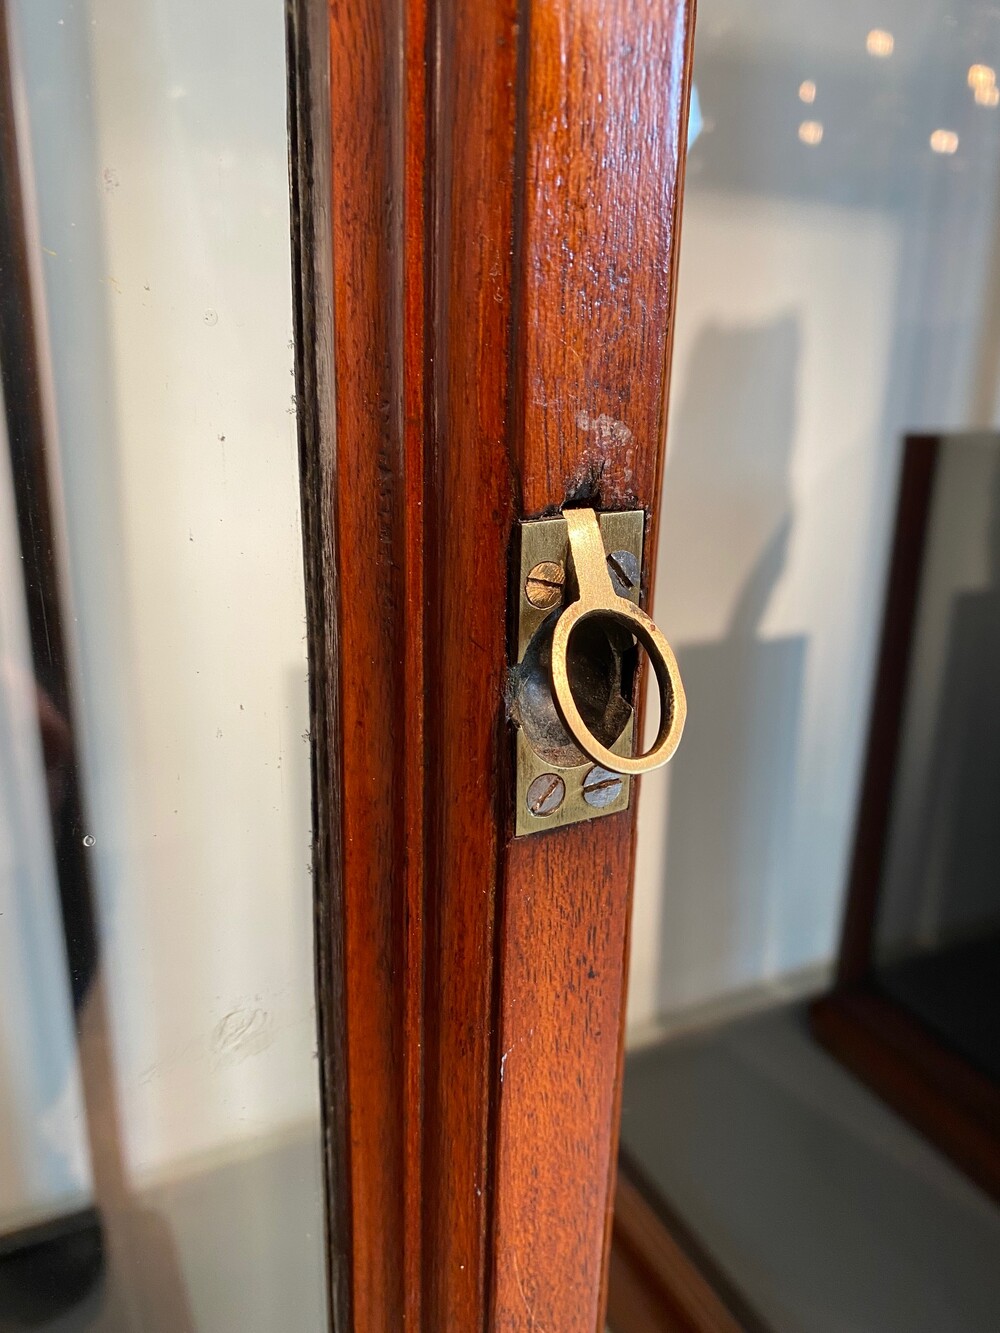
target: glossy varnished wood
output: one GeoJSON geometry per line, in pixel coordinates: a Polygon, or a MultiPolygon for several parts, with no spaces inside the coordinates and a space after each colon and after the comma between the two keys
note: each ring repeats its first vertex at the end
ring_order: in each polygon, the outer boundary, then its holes
{"type": "Polygon", "coordinates": [[[299,412],[311,671],[319,1019],[325,1119],[331,1306],[336,1329],[420,1328],[423,899],[423,538],[423,336],[425,20],[420,4],[294,2],[289,5],[293,198],[295,202],[299,412]]]}
{"type": "Polygon", "coordinates": [[[508,545],[517,507],[517,476],[509,453],[510,360],[517,40],[515,0],[470,5],[445,0],[435,8],[431,180],[434,293],[429,314],[433,352],[432,403],[427,481],[428,645],[428,751],[426,1123],[427,1327],[463,1329],[481,1328],[487,1297],[491,1191],[491,1100],[495,1092],[494,923],[507,816],[504,698],[508,545]]]}
{"type": "MultiPolygon", "coordinates": [[[[682,3],[590,3],[550,0],[532,5],[525,38],[525,89],[522,113],[523,217],[519,240],[514,443],[525,514],[536,514],[576,501],[607,508],[641,507],[648,511],[646,570],[652,569],[667,382],[692,10],[682,3]]],[[[635,808],[629,813],[510,843],[504,872],[498,1003],[499,1043],[495,1232],[493,1310],[497,1329],[556,1328],[590,1330],[600,1327],[617,1136],[635,808]]]]}
{"type": "MultiPolygon", "coordinates": [[[[575,502],[647,509],[647,568],[652,568],[676,255],[676,223],[692,13],[680,0],[634,5],[587,0],[408,3],[398,0],[329,4],[327,114],[310,116],[316,168],[300,190],[300,341],[314,350],[300,359],[304,502],[312,646],[320,994],[334,1282],[339,1326],[362,1330],[596,1329],[600,1320],[616,1131],[634,813],[520,843],[512,840],[511,734],[505,711],[510,552],[517,520],[575,502]],[[314,138],[328,135],[326,163],[314,138]]],[[[294,0],[293,48],[320,11],[310,0],[294,0]]]]}
{"type": "Polygon", "coordinates": [[[421,1208],[420,1192],[423,857],[423,381],[424,20],[422,6],[385,0],[330,4],[330,82],[332,141],[333,346],[336,450],[335,533],[338,572],[341,862],[344,932],[346,1078],[344,1111],[348,1126],[352,1319],[357,1329],[396,1328],[419,1324],[421,1208]]]}

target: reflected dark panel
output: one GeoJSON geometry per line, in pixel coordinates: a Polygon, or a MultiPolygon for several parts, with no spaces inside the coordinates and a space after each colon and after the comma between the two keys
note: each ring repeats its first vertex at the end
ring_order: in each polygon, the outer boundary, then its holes
{"type": "MultiPolygon", "coordinates": [[[[906,441],[885,617],[838,988],[811,1007],[754,995],[729,1004],[725,1022],[705,1018],[628,1057],[623,1101],[622,1169],[677,1244],[689,1237],[681,1286],[709,1281],[733,1313],[746,1306],[756,1324],[775,1329],[883,1328],[989,1330],[1000,1320],[1000,1286],[991,1275],[1000,1234],[1000,1212],[981,1189],[996,1193],[1000,1119],[1000,437],[959,435],[906,441]]],[[[671,798],[672,837],[699,850],[674,888],[690,893],[700,871],[708,894],[726,872],[725,837],[737,806],[754,811],[754,777],[718,765],[739,729],[738,683],[765,705],[769,686],[783,690],[785,715],[794,718],[795,682],[772,661],[764,683],[755,679],[736,643],[723,640],[714,651],[731,667],[732,682],[717,694],[703,733],[714,738],[705,755],[696,744],[694,774],[731,808],[718,837],[695,839],[700,807],[686,801],[683,780],[671,798]]],[[[761,880],[766,866],[748,839],[738,857],[761,880]]],[[[767,769],[768,791],[784,790],[779,769],[767,769]]],[[[753,938],[753,924],[735,923],[735,939],[753,938]]],[[[675,1272],[658,1274],[662,1286],[677,1292],[675,1272]]],[[[757,815],[750,826],[765,840],[769,825],[757,815]]]]}
{"type": "Polygon", "coordinates": [[[82,829],[77,763],[73,739],[66,656],[58,586],[52,517],[50,512],[38,348],[32,306],[27,232],[17,141],[6,15],[0,4],[0,321],[0,369],[19,538],[24,564],[24,595],[30,631],[40,734],[43,748],[62,910],[72,980],[74,1004],[79,1007],[93,972],[96,954],[96,940],[82,829]]]}
{"type": "Polygon", "coordinates": [[[996,1256],[1000,1242],[1000,932],[1000,487],[993,439],[942,435],[996,427],[1000,8],[982,1],[834,5],[701,0],[694,72],[704,124],[689,157],[656,608],[672,631],[690,700],[687,735],[664,779],[648,778],[642,793],[620,1166],[647,1209],[616,1212],[610,1327],[616,1332],[723,1327],[697,1300],[707,1282],[738,1326],[806,1333],[885,1329],[990,1333],[1000,1325],[996,1256]]]}
{"type": "Polygon", "coordinates": [[[1000,442],[954,437],[941,440],[926,532],[918,598],[910,646],[904,718],[896,767],[883,877],[879,887],[873,977],[882,993],[902,1004],[947,1045],[995,1080],[1000,1074],[1000,690],[1000,442]]]}
{"type": "MultiPolygon", "coordinates": [[[[0,437],[6,440],[23,571],[23,591],[34,676],[26,691],[34,700],[39,744],[43,758],[62,928],[77,1033],[81,1033],[82,1013],[99,961],[93,897],[86,861],[79,780],[50,500],[37,335],[33,310],[25,202],[18,150],[6,11],[0,4],[0,375],[5,421],[0,437]]],[[[104,1280],[106,1237],[97,1208],[88,1208],[0,1236],[0,1327],[33,1326],[70,1310],[104,1280]]],[[[99,1057],[89,1063],[90,1110],[108,1116],[100,1136],[91,1136],[91,1155],[98,1180],[121,1182],[120,1140],[112,1088],[113,1070],[99,1057]]],[[[98,1051],[109,1051],[108,1018],[101,996],[94,996],[90,1024],[100,1035],[98,1051]]]]}
{"type": "Polygon", "coordinates": [[[1000,1083],[1000,933],[988,933],[980,937],[925,952],[879,967],[875,975],[879,988],[915,1016],[941,1040],[994,1082],[1000,1083]]]}

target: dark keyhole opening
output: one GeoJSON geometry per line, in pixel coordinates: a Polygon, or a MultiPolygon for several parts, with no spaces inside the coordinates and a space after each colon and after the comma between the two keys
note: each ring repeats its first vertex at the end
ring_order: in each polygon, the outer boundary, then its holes
{"type": "MultiPolygon", "coordinates": [[[[618,625],[595,618],[583,621],[572,634],[567,654],[567,669],[573,697],[590,732],[608,748],[619,738],[632,715],[632,702],[638,653],[633,637],[618,625]]],[[[533,637],[520,664],[512,673],[511,717],[520,725],[533,749],[547,762],[566,767],[588,762],[561,722],[552,696],[550,670],[552,633],[559,612],[547,618],[533,637]]]]}

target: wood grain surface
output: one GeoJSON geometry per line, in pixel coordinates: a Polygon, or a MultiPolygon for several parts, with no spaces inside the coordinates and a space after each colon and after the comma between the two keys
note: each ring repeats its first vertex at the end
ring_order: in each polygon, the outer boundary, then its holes
{"type": "Polygon", "coordinates": [[[504,711],[508,545],[517,510],[516,475],[509,451],[509,345],[511,336],[517,10],[513,0],[470,5],[446,0],[436,8],[433,120],[432,233],[435,286],[430,317],[433,338],[432,397],[427,484],[427,681],[428,753],[426,1052],[427,1327],[462,1330],[482,1327],[487,1294],[490,1217],[491,1106],[495,1073],[494,921],[507,816],[507,774],[504,711]]]}
{"type": "MultiPolygon", "coordinates": [[[[577,502],[607,509],[641,507],[649,513],[644,568],[652,569],[660,487],[693,13],[681,0],[640,3],[550,0],[532,5],[525,44],[527,70],[521,146],[525,157],[516,342],[515,445],[526,515],[577,502]]],[[[493,1307],[496,1328],[590,1330],[601,1327],[617,1136],[636,801],[625,814],[510,843],[504,873],[500,960],[497,1156],[493,1307]]]]}
{"type": "Polygon", "coordinates": [[[299,179],[297,217],[303,489],[313,682],[318,962],[336,1327],[366,1330],[592,1329],[600,1324],[617,1124],[634,813],[513,843],[511,734],[505,711],[510,552],[517,519],[577,503],[647,509],[647,570],[653,563],[676,259],[676,231],[693,11],[689,0],[546,0],[330,1],[327,47],[306,40],[320,20],[313,0],[292,0],[293,178],[299,179]]]}
{"type": "Polygon", "coordinates": [[[373,0],[325,5],[297,0],[289,4],[290,105],[302,500],[311,673],[317,980],[326,1167],[330,1305],[335,1329],[420,1328],[421,1269],[423,798],[423,525],[423,180],[426,59],[423,8],[373,0]],[[415,152],[416,184],[407,185],[406,152],[415,152]]]}

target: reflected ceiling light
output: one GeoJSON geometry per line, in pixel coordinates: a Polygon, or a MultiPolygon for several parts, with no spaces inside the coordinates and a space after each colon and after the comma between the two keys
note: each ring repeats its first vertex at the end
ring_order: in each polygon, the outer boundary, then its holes
{"type": "Polygon", "coordinates": [[[997,87],[995,70],[991,67],[981,64],[974,64],[968,69],[967,80],[968,85],[973,91],[976,105],[995,107],[1000,103],[1000,91],[997,87]]]}
{"type": "Polygon", "coordinates": [[[811,80],[805,80],[800,84],[798,92],[799,99],[804,103],[810,104],[814,102],[816,95],[816,84],[811,80]]]}
{"type": "Polygon", "coordinates": [[[866,51],[872,56],[878,58],[889,58],[894,52],[894,38],[890,32],[879,29],[873,29],[866,36],[866,51]]]}
{"type": "Polygon", "coordinates": [[[991,87],[996,84],[996,72],[990,67],[983,64],[973,64],[968,71],[967,78],[968,86],[974,90],[991,87]]]}
{"type": "Polygon", "coordinates": [[[951,155],[955,153],[959,144],[959,137],[955,132],[941,128],[932,133],[929,140],[930,146],[935,153],[951,155]]]}
{"type": "Polygon", "coordinates": [[[798,128],[798,136],[801,142],[810,146],[818,145],[823,139],[823,124],[818,121],[803,121],[798,128]]]}

